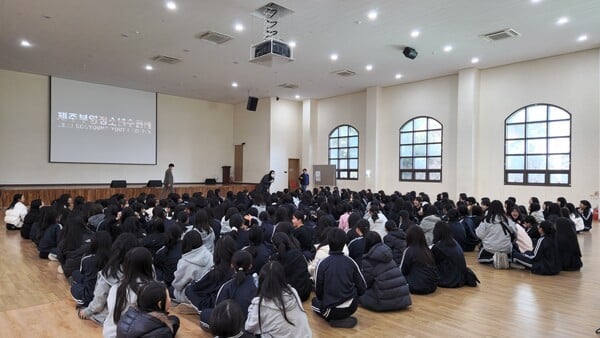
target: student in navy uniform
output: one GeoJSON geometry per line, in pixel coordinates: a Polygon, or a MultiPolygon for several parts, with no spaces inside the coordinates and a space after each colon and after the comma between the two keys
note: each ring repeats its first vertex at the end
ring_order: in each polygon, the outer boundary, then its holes
{"type": "Polygon", "coordinates": [[[58,259],[61,264],[61,268],[64,274],[67,278],[71,276],[72,272],[80,268],[82,258],[89,250],[92,238],[94,233],[88,229],[86,224],[82,217],[78,216],[71,216],[65,223],[65,227],[61,235],[62,239],[58,242],[58,259]]]}
{"type": "Polygon", "coordinates": [[[453,236],[452,231],[447,222],[441,221],[434,226],[434,244],[431,250],[434,257],[439,277],[438,286],[450,288],[462,287],[465,283],[465,273],[467,268],[463,250],[453,236]]]}
{"type": "Polygon", "coordinates": [[[433,293],[436,289],[439,278],[435,266],[435,261],[433,255],[426,242],[423,230],[419,226],[414,226],[409,229],[406,234],[407,248],[404,252],[400,267],[409,285],[410,292],[416,294],[426,294],[433,293]]]}
{"type": "Polygon", "coordinates": [[[590,201],[585,200],[581,200],[580,203],[578,210],[582,217],[584,222],[584,231],[590,231],[592,227],[593,217],[593,212],[590,201]]]}
{"type": "Polygon", "coordinates": [[[161,282],[152,281],[140,288],[137,303],[137,307],[130,307],[121,317],[117,325],[117,338],[142,337],[162,337],[160,338],[174,337],[179,329],[180,323],[179,318],[173,315],[169,316],[168,313],[171,304],[166,287],[161,282]]]}
{"type": "Polygon", "coordinates": [[[512,261],[520,264],[530,269],[532,273],[543,275],[553,275],[558,274],[561,270],[561,263],[557,249],[555,244],[553,224],[549,221],[543,221],[538,227],[538,229],[540,236],[535,245],[533,251],[529,251],[522,254],[517,250],[513,250],[512,257],[512,261]]]}
{"type": "Polygon", "coordinates": [[[267,263],[272,253],[271,249],[264,243],[263,238],[263,229],[259,226],[253,226],[249,231],[249,236],[250,244],[242,250],[248,251],[252,255],[253,259],[252,273],[259,273],[261,268],[267,263]]]}
{"type": "Polygon", "coordinates": [[[281,232],[276,232],[272,238],[274,254],[271,257],[270,261],[277,261],[283,265],[287,281],[290,285],[296,289],[302,301],[304,301],[309,298],[312,287],[308,270],[308,264],[302,252],[296,247],[285,233],[281,232]]]}
{"type": "Polygon", "coordinates": [[[406,248],[406,239],[405,232],[401,229],[399,229],[395,222],[391,220],[388,220],[385,225],[385,227],[387,234],[383,239],[384,243],[391,248],[393,254],[393,258],[397,266],[399,266],[402,259],[403,252],[406,248]]]}
{"type": "Polygon", "coordinates": [[[346,240],[346,235],[343,230],[336,228],[329,232],[328,236],[328,240],[330,248],[330,256],[322,260],[317,267],[315,274],[315,289],[316,297],[312,299],[312,305],[313,311],[323,317],[333,327],[353,328],[357,323],[357,319],[351,316],[357,309],[359,301],[359,297],[366,291],[366,283],[362,274],[356,262],[343,254],[342,250],[346,240]]]}
{"type": "Polygon", "coordinates": [[[394,261],[392,251],[386,244],[383,244],[381,238],[377,232],[368,232],[365,237],[365,253],[362,259],[362,263],[361,270],[365,279],[367,290],[359,299],[362,306],[373,311],[387,311],[404,309],[412,304],[408,285],[398,266],[394,261]]]}
{"type": "MultiPolygon", "coordinates": [[[[217,305],[221,302],[230,299],[235,301],[240,307],[245,315],[243,320],[245,321],[251,301],[257,293],[257,286],[253,277],[250,273],[252,265],[252,257],[249,252],[241,250],[236,252],[233,256],[231,261],[231,265],[234,270],[234,274],[232,278],[221,286],[216,298],[215,305],[217,305]]],[[[214,309],[208,308],[201,311],[200,316],[200,324],[203,329],[210,329],[211,323],[211,316],[214,309]]]]}
{"type": "Polygon", "coordinates": [[[570,223],[564,218],[559,218],[556,223],[555,242],[561,262],[561,267],[563,271],[578,271],[582,268],[581,252],[576,233],[571,230],[570,223]]]}
{"type": "Polygon", "coordinates": [[[300,249],[308,260],[312,260],[314,256],[315,252],[315,248],[313,244],[313,229],[308,227],[304,225],[305,213],[297,209],[293,214],[291,219],[294,229],[293,236],[297,239],[300,244],[300,249]]]}
{"type": "Polygon", "coordinates": [[[220,337],[255,338],[254,335],[244,332],[244,323],[246,315],[235,301],[231,300],[224,300],[217,305],[212,312],[212,315],[210,331],[214,337],[220,337]]]}
{"type": "Polygon", "coordinates": [[[58,242],[62,226],[60,222],[59,214],[55,207],[50,207],[45,214],[38,231],[37,236],[39,255],[40,258],[48,259],[56,261],[58,260],[58,242]]]}
{"type": "Polygon", "coordinates": [[[302,191],[305,192],[309,184],[309,175],[306,168],[304,168],[298,179],[300,183],[302,191]]]}
{"type": "Polygon", "coordinates": [[[96,284],[98,272],[104,268],[110,257],[112,241],[112,238],[108,232],[104,231],[100,231],[95,233],[92,239],[88,254],[81,259],[80,269],[73,271],[72,276],[73,282],[71,288],[71,294],[79,306],[83,307],[87,307],[94,297],[94,289],[96,284]]]}
{"type": "Polygon", "coordinates": [[[182,256],[182,239],[181,241],[182,229],[178,226],[173,226],[167,232],[167,239],[164,246],[157,251],[154,257],[153,262],[156,272],[156,279],[160,281],[164,281],[168,288],[174,280],[174,274],[177,268],[178,262],[182,256]]]}
{"type": "Polygon", "coordinates": [[[537,229],[538,223],[535,217],[533,216],[526,216],[523,222],[523,226],[529,236],[532,240],[536,240],[540,237],[539,233],[537,229]]]}
{"type": "Polygon", "coordinates": [[[349,257],[352,258],[360,267],[363,253],[364,255],[364,245],[365,247],[364,237],[370,230],[368,221],[364,219],[360,219],[356,224],[354,228],[358,237],[351,240],[348,244],[349,257]]]}

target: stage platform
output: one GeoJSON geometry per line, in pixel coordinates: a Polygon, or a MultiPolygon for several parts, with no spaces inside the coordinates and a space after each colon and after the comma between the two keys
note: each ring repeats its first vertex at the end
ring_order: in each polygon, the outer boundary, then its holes
{"type": "MultiPolygon", "coordinates": [[[[128,197],[136,197],[141,193],[151,193],[159,197],[163,189],[146,187],[145,184],[132,184],[125,188],[111,188],[106,185],[66,185],[8,186],[0,187],[0,207],[7,208],[10,204],[15,193],[22,193],[25,197],[27,206],[33,199],[41,199],[45,204],[49,204],[63,194],[68,193],[73,197],[82,196],[88,201],[93,201],[107,198],[115,194],[123,194],[128,197]]],[[[233,183],[228,185],[220,184],[209,185],[203,184],[175,184],[174,188],[176,193],[180,194],[187,193],[191,195],[196,192],[202,192],[205,197],[209,190],[220,189],[220,194],[223,198],[229,190],[235,193],[246,190],[251,191],[255,189],[256,184],[250,183],[233,183]]]]}

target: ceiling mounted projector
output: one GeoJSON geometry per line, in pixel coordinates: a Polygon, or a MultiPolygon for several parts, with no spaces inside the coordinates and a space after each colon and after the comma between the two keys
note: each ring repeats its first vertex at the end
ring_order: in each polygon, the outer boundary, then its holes
{"type": "Polygon", "coordinates": [[[403,52],[404,56],[410,59],[414,59],[417,57],[418,53],[416,50],[410,47],[405,47],[403,50],[403,52]]]}

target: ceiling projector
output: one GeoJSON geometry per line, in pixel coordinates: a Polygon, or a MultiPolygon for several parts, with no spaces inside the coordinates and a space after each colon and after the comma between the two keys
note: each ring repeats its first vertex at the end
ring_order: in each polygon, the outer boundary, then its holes
{"type": "Polygon", "coordinates": [[[270,66],[275,63],[285,63],[293,61],[293,48],[290,47],[289,44],[281,40],[275,39],[268,39],[256,44],[251,47],[251,59],[248,61],[255,63],[270,66]]]}

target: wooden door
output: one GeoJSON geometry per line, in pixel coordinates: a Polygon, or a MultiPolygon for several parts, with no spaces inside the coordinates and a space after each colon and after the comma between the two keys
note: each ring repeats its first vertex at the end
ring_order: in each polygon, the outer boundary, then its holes
{"type": "Polygon", "coordinates": [[[288,161],[288,189],[291,191],[298,189],[300,187],[299,183],[298,178],[300,174],[300,161],[299,159],[295,159],[289,158],[288,161]]]}
{"type": "Polygon", "coordinates": [[[244,144],[239,144],[241,145],[235,145],[234,156],[234,182],[243,182],[243,148],[244,144]]]}

